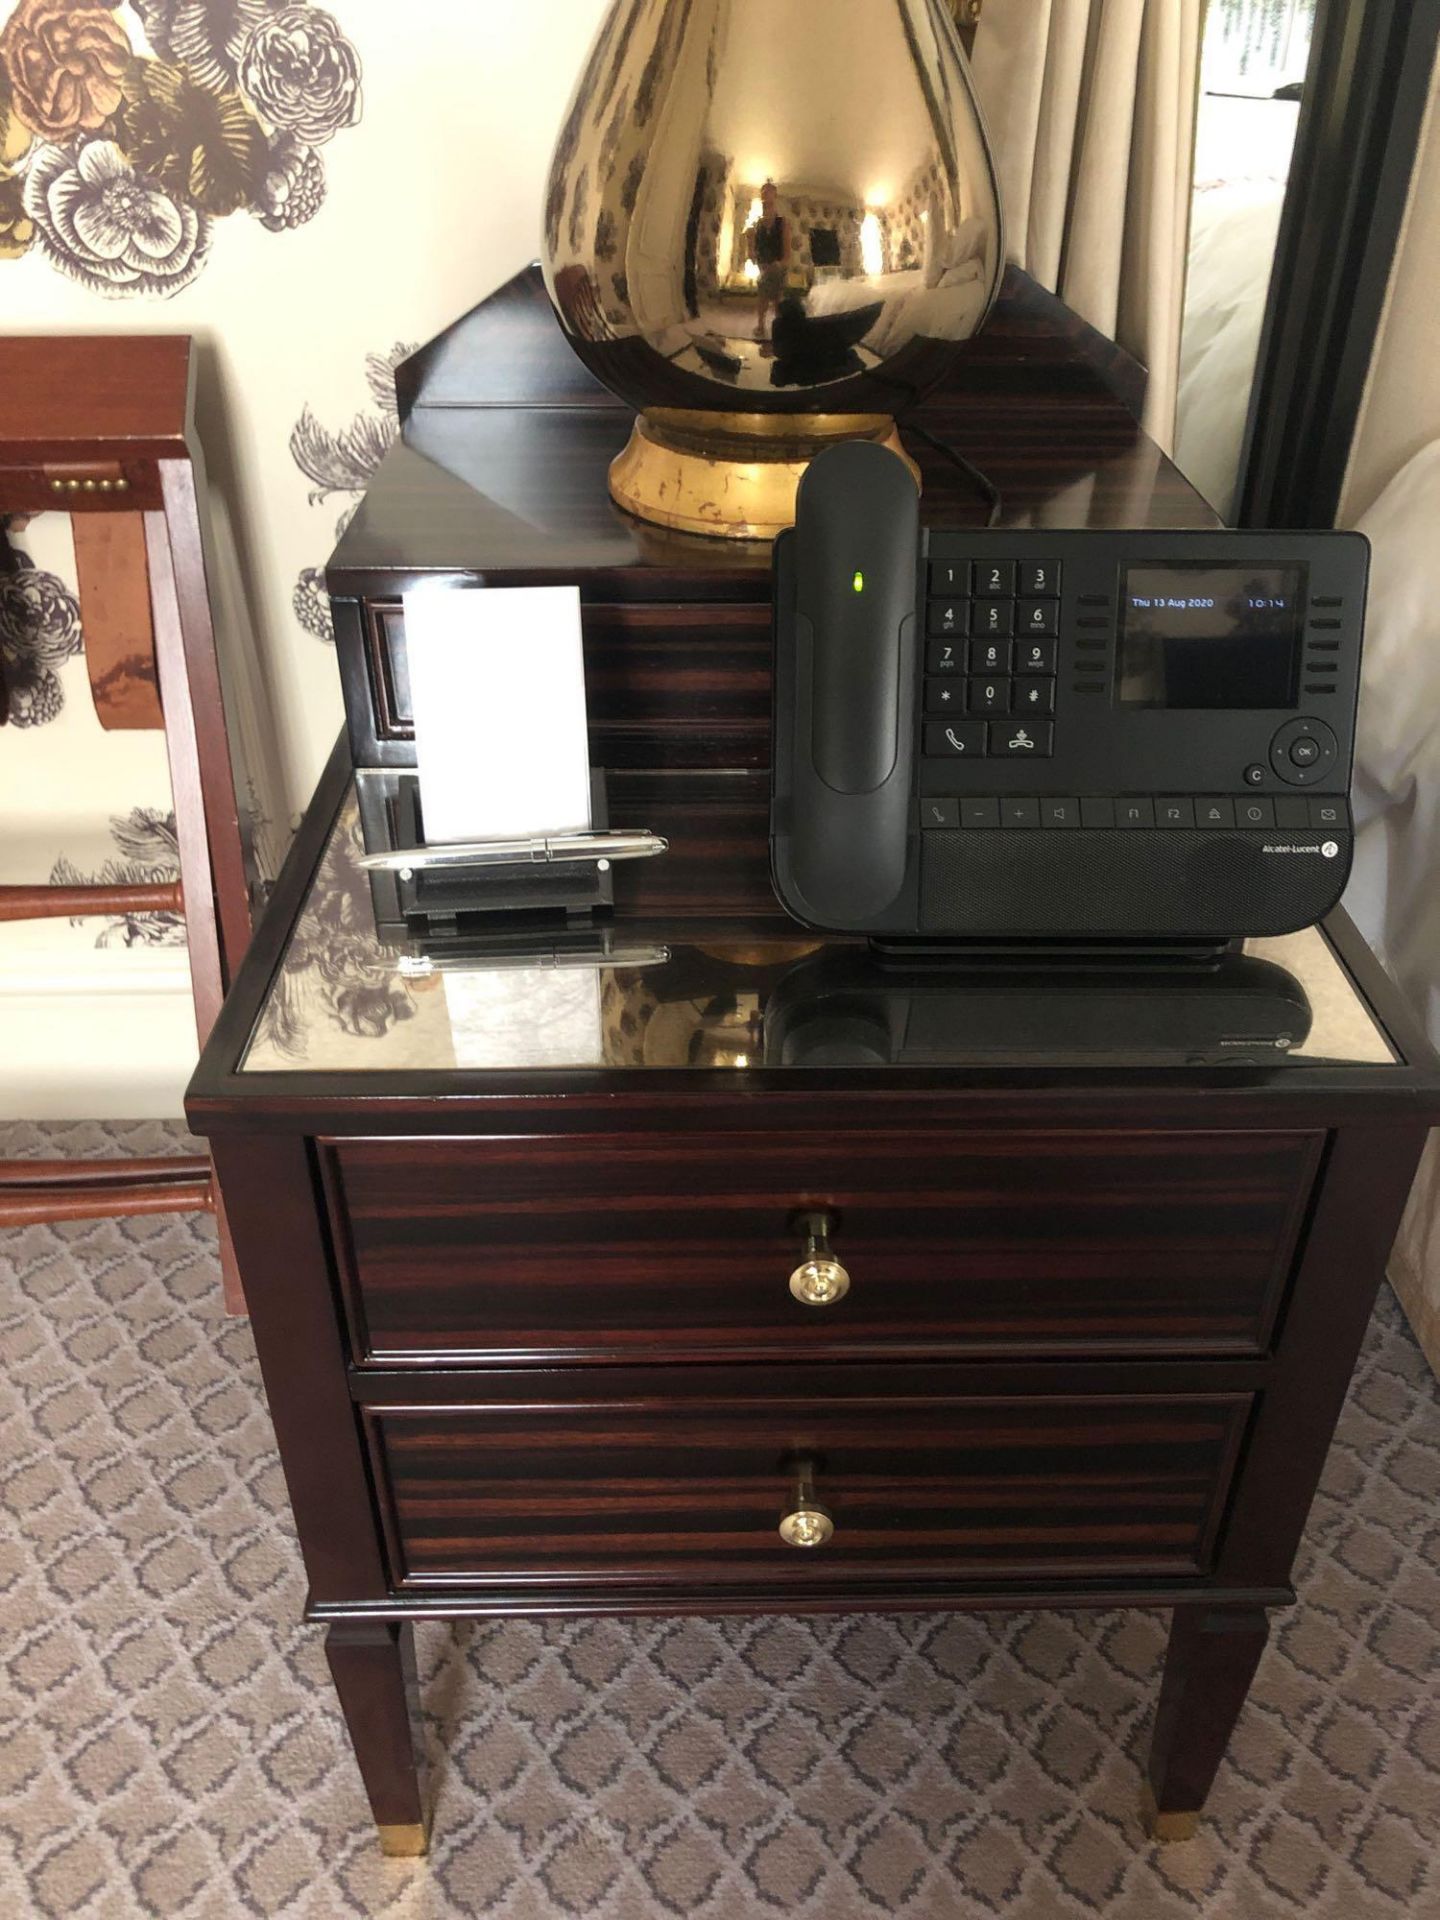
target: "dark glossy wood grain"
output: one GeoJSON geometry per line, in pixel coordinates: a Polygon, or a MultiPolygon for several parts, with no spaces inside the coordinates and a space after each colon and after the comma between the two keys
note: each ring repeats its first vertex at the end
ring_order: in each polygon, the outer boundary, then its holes
{"type": "Polygon", "coordinates": [[[1263,1608],[1218,1609],[1189,1606],[1175,1609],[1147,1769],[1158,1837],[1181,1837],[1172,1826],[1167,1836],[1165,1818],[1193,1814],[1202,1808],[1220,1764],[1268,1638],[1269,1622],[1263,1608]]]}
{"type": "MultiPolygon", "coordinates": [[[[633,521],[609,500],[605,476],[631,431],[630,411],[597,385],[566,346],[534,268],[528,268],[460,322],[400,376],[407,414],[403,440],[388,453],[327,568],[331,591],[344,598],[389,597],[435,572],[508,585],[581,580],[587,600],[767,600],[769,543],[701,539],[633,521]]],[[[1011,269],[991,320],[913,417],[986,471],[1002,492],[1003,522],[1063,525],[1214,525],[1213,511],[1137,425],[1144,371],[1020,271],[1011,269]]],[[[917,434],[907,443],[923,479],[922,517],[930,524],[984,524],[986,504],[967,475],[917,434]]],[[[903,425],[911,397],[899,382],[894,400],[903,425]]]]}
{"type": "MultiPolygon", "coordinates": [[[[565,343],[535,268],[526,269],[399,370],[405,436],[385,457],[327,569],[355,764],[390,767],[414,763],[401,592],[434,574],[475,585],[577,584],[581,590],[593,761],[608,768],[766,767],[769,756],[769,543],[706,539],[640,523],[621,512],[608,497],[607,470],[630,434],[631,413],[596,383],[565,343]]],[[[1010,270],[993,320],[915,417],[908,447],[921,473],[926,524],[983,525],[987,504],[973,481],[943,450],[946,445],[983,468],[1002,494],[1002,522],[1074,525],[1213,525],[1213,513],[1136,424],[1145,378],[1134,362],[1018,271],[1010,270]]],[[[897,383],[896,408],[904,414],[910,395],[897,383]]]]}
{"type": "Polygon", "coordinates": [[[325,1637],[326,1658],[359,1764],[368,1800],[386,1852],[415,1854],[420,1851],[427,1820],[424,1747],[413,1630],[409,1623],[354,1620],[331,1623],[325,1637]]]}
{"type": "Polygon", "coordinates": [[[842,1572],[857,1591],[912,1576],[1041,1574],[1062,1565],[1075,1577],[1141,1569],[1163,1577],[1207,1567],[1250,1400],[1245,1396],[1015,1399],[960,1397],[858,1400],[847,1382],[832,1399],[823,1372],[798,1386],[788,1374],[756,1369],[743,1400],[710,1400],[699,1383],[680,1402],[662,1374],[646,1396],[608,1406],[593,1392],[580,1406],[542,1400],[523,1406],[366,1406],[365,1415],[397,1585],[452,1582],[481,1588],[505,1581],[693,1581],[699,1569],[714,1589],[763,1578],[787,1587],[842,1572]],[[834,1540],[812,1551],[787,1545],[777,1533],[802,1460],[813,1465],[814,1493],[835,1521],[834,1540]]]}
{"type": "MultiPolygon", "coordinates": [[[[1259,1578],[1287,1577],[1300,1544],[1313,1499],[1384,1274],[1394,1237],[1428,1133],[1412,1123],[1343,1127],[1333,1136],[1285,1319],[1281,1352],[1285,1362],[1258,1413],[1250,1461],[1232,1513],[1233,1552],[1259,1578]]],[[[1433,1117],[1435,1095],[1427,1103],[1433,1117]]]]}
{"type": "MultiPolygon", "coordinates": [[[[581,607],[590,749],[594,764],[610,769],[769,767],[771,634],[769,605],[587,602],[581,607]]],[[[346,652],[358,617],[370,724],[351,739],[356,764],[372,766],[414,765],[414,730],[402,603],[377,600],[335,609],[346,652]]]]}
{"type": "Polygon", "coordinates": [[[215,1144],[214,1163],[246,1289],[256,1348],[312,1596],[318,1600],[381,1598],[387,1590],[369,1480],[349,1394],[343,1341],[331,1292],[331,1273],[323,1222],[316,1209],[310,1148],[302,1138],[234,1139],[215,1144]]]}
{"type": "Polygon", "coordinates": [[[375,1362],[510,1358],[845,1357],[897,1351],[1061,1353],[1078,1349],[1262,1352],[1288,1269],[1324,1136],[1280,1133],[936,1135],[894,1129],[842,1138],[824,1134],[665,1137],[332,1142],[323,1156],[355,1356],[375,1362]],[[853,1282],[845,1299],[818,1309],[795,1301],[787,1283],[804,1250],[797,1215],[817,1208],[833,1218],[832,1248],[853,1282]]]}
{"type": "MultiPolygon", "coordinates": [[[[518,407],[628,409],[580,360],[556,323],[538,264],[532,263],[397,367],[395,380],[400,417],[407,422],[416,411],[518,407]]],[[[1062,387],[1074,397],[1115,400],[1138,416],[1148,380],[1144,367],[1020,269],[1008,267],[996,306],[981,334],[957,349],[945,378],[925,399],[925,411],[979,397],[999,384],[1031,396],[1062,387]]],[[[908,397],[899,382],[897,408],[903,412],[908,397]]]]}

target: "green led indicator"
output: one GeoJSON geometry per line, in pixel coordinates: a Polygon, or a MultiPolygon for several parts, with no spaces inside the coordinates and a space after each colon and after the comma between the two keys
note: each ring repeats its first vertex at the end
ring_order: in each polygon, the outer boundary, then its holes
{"type": "Polygon", "coordinates": [[[853,591],[858,594],[863,592],[864,588],[864,576],[862,571],[856,570],[853,575],[852,580],[853,591]]]}

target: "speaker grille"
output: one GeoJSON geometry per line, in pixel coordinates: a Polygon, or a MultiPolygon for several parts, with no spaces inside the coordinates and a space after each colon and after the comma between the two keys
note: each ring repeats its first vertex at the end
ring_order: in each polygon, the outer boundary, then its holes
{"type": "Polygon", "coordinates": [[[1338,903],[1350,870],[1351,836],[1275,830],[1269,832],[970,830],[922,834],[921,931],[928,933],[1042,935],[1104,934],[1225,937],[1283,934],[1313,924],[1338,903]],[[1338,849],[1330,858],[1320,850],[1328,844],[1338,849]]]}

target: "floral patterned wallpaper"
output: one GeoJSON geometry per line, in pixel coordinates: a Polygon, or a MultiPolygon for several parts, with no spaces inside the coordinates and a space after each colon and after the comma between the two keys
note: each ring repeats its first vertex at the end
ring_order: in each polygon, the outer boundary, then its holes
{"type": "Polygon", "coordinates": [[[7,723],[21,728],[44,725],[58,718],[65,705],[65,691],[58,669],[81,652],[82,642],[78,601],[70,586],[56,573],[36,565],[16,536],[6,556],[8,564],[0,574],[0,682],[4,686],[7,723]]]}
{"type": "MultiPolygon", "coordinates": [[[[232,710],[272,872],[343,717],[322,575],[327,556],[397,428],[391,368],[535,258],[543,220],[546,169],[572,85],[609,0],[427,0],[418,8],[367,0],[0,0],[0,332],[190,332],[198,343],[197,425],[208,465],[216,563],[211,582],[222,650],[252,680],[255,703],[232,710]]],[[[168,783],[161,735],[103,733],[90,700],[67,519],[49,511],[10,531],[11,569],[0,551],[0,671],[9,695],[9,724],[0,726],[0,881],[167,869],[168,783]]],[[[177,929],[149,920],[15,923],[0,928],[0,1026],[13,1012],[8,996],[49,982],[67,1007],[168,982],[185,992],[177,929]]],[[[77,1063],[75,1114],[101,1111],[88,1101],[99,1067],[120,1073],[130,1024],[96,1011],[110,1059],[77,1063]]],[[[194,1032],[182,997],[169,1028],[180,1049],[165,1059],[171,1103],[110,1105],[109,1112],[177,1111],[194,1032]]]]}
{"type": "Polygon", "coordinates": [[[105,296],[172,295],[203,271],[221,222],[243,211],[277,232],[313,219],[325,196],[324,144],[361,119],[360,57],[332,15],[316,6],[255,0],[17,0],[0,35],[0,259],[17,259],[34,247],[58,270],[105,296]]]}

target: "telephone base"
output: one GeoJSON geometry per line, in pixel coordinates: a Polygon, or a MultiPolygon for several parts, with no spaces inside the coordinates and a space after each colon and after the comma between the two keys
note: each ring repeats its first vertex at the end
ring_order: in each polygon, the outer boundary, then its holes
{"type": "Polygon", "coordinates": [[[913,970],[967,968],[1053,968],[1074,971],[1145,970],[1206,970],[1216,967],[1226,955],[1242,951],[1243,941],[1231,938],[1183,940],[1160,937],[1063,939],[1045,937],[1005,939],[908,938],[875,934],[868,941],[869,949],[882,964],[913,970]]]}

